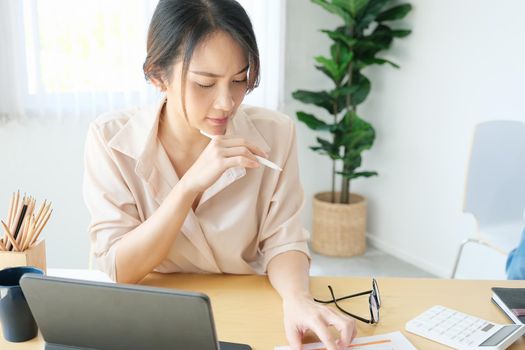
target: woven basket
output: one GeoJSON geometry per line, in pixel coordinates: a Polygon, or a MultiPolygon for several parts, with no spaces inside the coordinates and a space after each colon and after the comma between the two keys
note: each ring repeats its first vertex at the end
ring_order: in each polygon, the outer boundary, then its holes
{"type": "MultiPolygon", "coordinates": [[[[366,249],[366,241],[365,237],[366,227],[367,203],[365,198],[356,194],[351,194],[350,200],[350,204],[331,203],[331,192],[322,192],[315,195],[313,201],[313,224],[311,245],[313,250],[323,255],[336,256],[349,256],[362,255],[366,249]]],[[[340,194],[339,192],[335,195],[338,202],[340,194]]]]}

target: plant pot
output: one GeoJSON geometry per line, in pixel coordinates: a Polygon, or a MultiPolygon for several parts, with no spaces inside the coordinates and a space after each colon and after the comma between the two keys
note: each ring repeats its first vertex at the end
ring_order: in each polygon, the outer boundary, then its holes
{"type": "MultiPolygon", "coordinates": [[[[365,198],[356,194],[351,194],[350,200],[350,204],[331,203],[331,192],[316,193],[313,199],[313,223],[311,245],[312,249],[316,252],[324,255],[349,257],[350,256],[362,255],[366,249],[366,240],[365,236],[366,228],[367,203],[365,198]]],[[[336,201],[340,196],[339,191],[336,195],[336,201]]]]}

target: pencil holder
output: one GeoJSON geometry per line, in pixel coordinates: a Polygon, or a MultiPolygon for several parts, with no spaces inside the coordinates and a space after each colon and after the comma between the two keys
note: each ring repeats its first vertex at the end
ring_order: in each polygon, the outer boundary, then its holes
{"type": "Polygon", "coordinates": [[[7,251],[0,251],[0,270],[6,268],[10,267],[23,266],[33,266],[42,269],[46,274],[46,259],[45,240],[39,240],[33,247],[27,250],[22,252],[7,251]]]}

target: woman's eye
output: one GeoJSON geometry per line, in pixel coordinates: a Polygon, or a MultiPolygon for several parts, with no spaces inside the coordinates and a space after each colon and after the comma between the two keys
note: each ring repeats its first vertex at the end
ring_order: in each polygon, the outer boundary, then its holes
{"type": "MultiPolygon", "coordinates": [[[[201,84],[197,82],[195,83],[200,87],[205,89],[213,87],[216,84],[211,84],[207,85],[205,84],[201,84]]],[[[242,80],[233,80],[232,82],[236,84],[241,84],[247,82],[247,78],[246,78],[242,80]]]]}
{"type": "Polygon", "coordinates": [[[199,84],[201,83],[196,83],[199,87],[204,88],[210,88],[214,86],[214,84],[209,85],[199,84]]]}

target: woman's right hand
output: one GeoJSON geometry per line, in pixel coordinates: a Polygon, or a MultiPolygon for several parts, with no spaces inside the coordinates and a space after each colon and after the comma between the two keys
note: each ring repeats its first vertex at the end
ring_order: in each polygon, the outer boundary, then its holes
{"type": "Polygon", "coordinates": [[[214,136],[195,162],[180,180],[184,182],[188,190],[195,193],[202,193],[220,178],[220,177],[227,169],[235,167],[254,168],[258,168],[260,165],[254,156],[256,155],[267,158],[267,154],[259,148],[250,144],[245,139],[219,135],[221,136],[214,136]]]}

